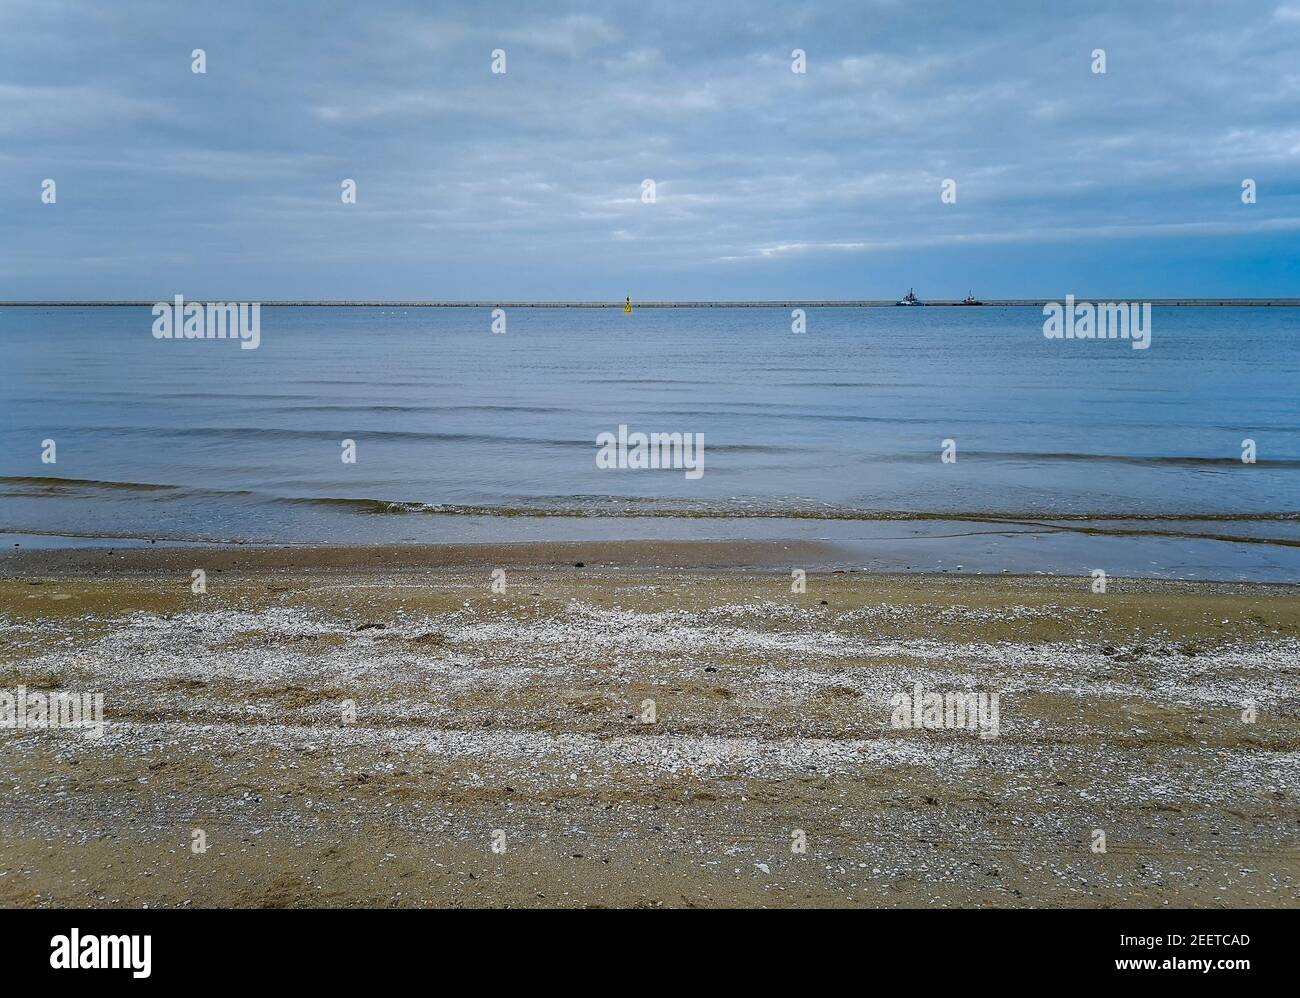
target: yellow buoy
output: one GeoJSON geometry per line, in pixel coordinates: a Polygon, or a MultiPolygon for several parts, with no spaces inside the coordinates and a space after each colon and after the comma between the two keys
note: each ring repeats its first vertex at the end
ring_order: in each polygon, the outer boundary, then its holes
{"type": "Polygon", "coordinates": [[[625,314],[631,314],[633,310],[631,300],[629,295],[625,302],[624,310],[623,310],[625,314]]]}

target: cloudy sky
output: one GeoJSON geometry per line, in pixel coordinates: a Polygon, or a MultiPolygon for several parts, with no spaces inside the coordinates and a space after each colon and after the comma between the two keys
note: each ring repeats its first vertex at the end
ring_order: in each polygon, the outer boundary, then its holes
{"type": "Polygon", "coordinates": [[[0,4],[0,299],[219,298],[886,298],[914,286],[922,297],[1111,296],[1300,296],[1300,2],[930,3],[599,2],[352,3],[6,0],[0,4]],[[1258,182],[1258,204],[1241,203],[1242,179],[1258,182]],[[357,181],[357,204],[340,203],[342,179],[357,181]],[[41,204],[43,179],[57,181],[57,204],[41,204]],[[206,50],[207,74],[191,72],[192,49],[206,50]],[[807,51],[807,73],[791,72],[793,49],[807,51]],[[957,203],[941,203],[941,183],[956,180],[957,203]],[[1106,75],[1090,71],[1095,48],[1106,50],[1106,75]],[[506,74],[491,73],[491,52],[506,51],[506,74]],[[656,180],[656,203],[641,202],[642,180],[656,180]]]}

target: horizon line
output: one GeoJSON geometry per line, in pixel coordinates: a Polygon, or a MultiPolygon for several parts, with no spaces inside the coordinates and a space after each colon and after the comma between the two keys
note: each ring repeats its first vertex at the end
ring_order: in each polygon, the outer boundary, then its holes
{"type": "MultiPolygon", "coordinates": [[[[270,307],[391,307],[414,308],[625,308],[626,301],[580,300],[536,300],[514,301],[499,299],[471,300],[365,299],[267,299],[255,303],[270,307]]],[[[907,307],[889,299],[840,300],[834,299],[787,299],[783,300],[656,300],[632,301],[633,308],[815,308],[907,307]]],[[[1073,296],[1076,303],[1147,303],[1155,306],[1178,307],[1300,307],[1300,298],[1241,298],[1221,297],[1199,298],[1148,298],[1140,296],[1073,296]]],[[[0,308],[17,307],[153,307],[159,300],[22,300],[0,301],[0,308]]],[[[1061,300],[1046,298],[1017,298],[1013,299],[990,299],[968,304],[960,300],[931,300],[920,303],[927,307],[1043,307],[1061,300]]],[[[233,302],[254,303],[249,299],[208,297],[187,299],[192,303],[233,302]]]]}

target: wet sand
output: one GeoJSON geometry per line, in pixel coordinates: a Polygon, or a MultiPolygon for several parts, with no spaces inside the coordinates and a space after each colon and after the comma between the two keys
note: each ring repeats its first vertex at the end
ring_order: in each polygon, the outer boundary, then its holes
{"type": "Polygon", "coordinates": [[[809,571],[806,593],[791,593],[791,568],[836,561],[821,544],[629,544],[20,552],[0,559],[0,691],[103,692],[107,727],[97,740],[78,730],[0,730],[0,761],[7,791],[0,807],[0,906],[376,906],[1295,906],[1300,867],[1300,591],[1291,587],[1110,580],[1105,595],[1091,592],[1091,578],[906,576],[809,571]],[[920,684],[927,690],[999,693],[1000,733],[894,728],[892,699],[920,684]],[[191,593],[192,569],[207,571],[207,593],[191,593]],[[505,593],[492,592],[493,570],[504,571],[505,593]]]}

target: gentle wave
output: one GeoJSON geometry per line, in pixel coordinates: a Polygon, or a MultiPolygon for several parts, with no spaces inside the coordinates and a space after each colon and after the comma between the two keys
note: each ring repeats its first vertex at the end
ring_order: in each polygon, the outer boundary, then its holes
{"type": "Polygon", "coordinates": [[[292,412],[363,412],[386,413],[505,413],[548,414],[571,411],[566,408],[547,406],[497,405],[417,405],[332,403],[305,405],[283,405],[274,407],[275,411],[292,412]]]}
{"type": "Polygon", "coordinates": [[[39,476],[0,476],[0,486],[22,485],[53,490],[71,488],[86,488],[131,491],[158,491],[177,490],[182,487],[175,485],[133,482],[111,481],[92,479],[73,479],[39,476]]]}
{"type": "MultiPolygon", "coordinates": [[[[346,438],[375,442],[390,440],[432,443],[465,443],[543,447],[585,448],[595,453],[595,438],[544,438],[487,433],[388,430],[357,428],[331,430],[272,427],[234,427],[200,426],[177,428],[150,426],[99,426],[96,431],[117,436],[143,436],[155,441],[161,437],[172,437],[180,439],[239,440],[243,439],[328,441],[335,444],[346,438]]],[[[808,450],[800,446],[762,445],[739,443],[712,443],[706,449],[712,453],[763,454],[798,453],[808,450]]]]}
{"type": "Polygon", "coordinates": [[[690,501],[661,497],[605,495],[545,496],[514,504],[470,504],[343,496],[287,496],[249,490],[227,490],[180,486],[173,484],[25,476],[0,476],[0,488],[19,485],[44,491],[23,494],[59,498],[73,491],[158,492],[160,500],[170,503],[187,498],[218,498],[241,497],[255,502],[279,505],[332,507],[370,514],[433,514],[450,516],[672,518],[758,518],[877,521],[972,521],[1014,524],[1099,523],[1300,522],[1300,510],[1279,511],[1150,513],[1146,512],[1027,510],[895,510],[846,507],[797,499],[752,501],[744,499],[690,501]]]}
{"type": "MultiPolygon", "coordinates": [[[[962,454],[962,458],[987,458],[1012,461],[1094,462],[1145,465],[1194,466],[1243,466],[1240,456],[1152,455],[1124,455],[1071,452],[968,451],[962,454]]],[[[1261,458],[1253,462],[1253,466],[1272,467],[1300,467],[1300,458],[1261,458]]]]}

